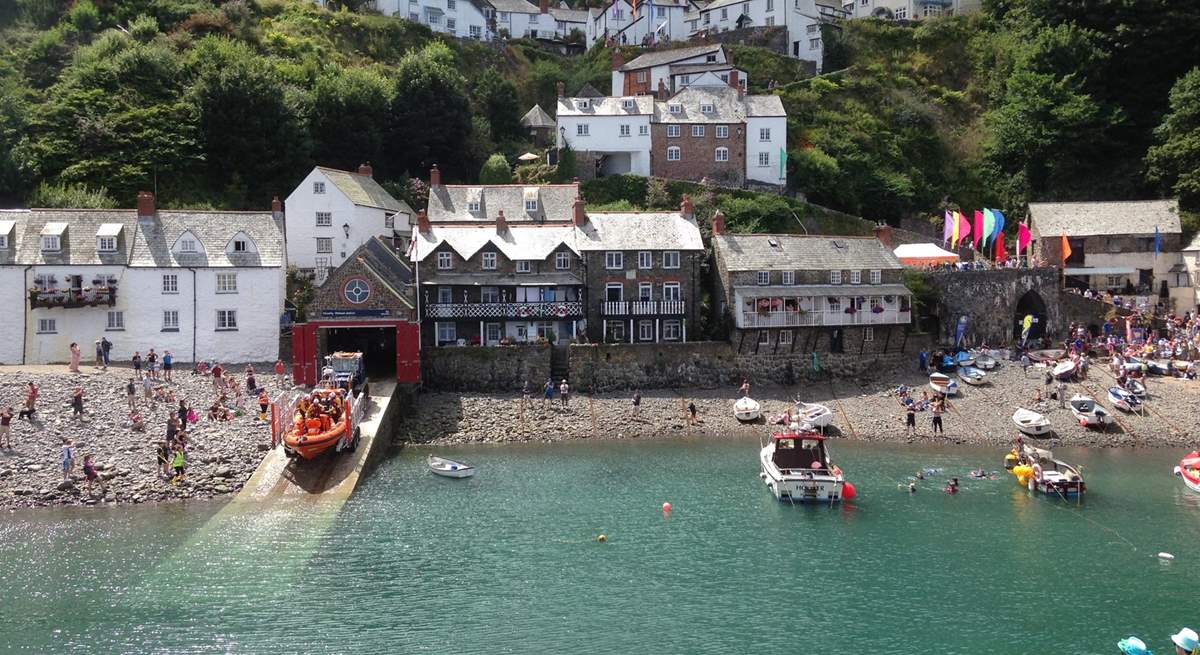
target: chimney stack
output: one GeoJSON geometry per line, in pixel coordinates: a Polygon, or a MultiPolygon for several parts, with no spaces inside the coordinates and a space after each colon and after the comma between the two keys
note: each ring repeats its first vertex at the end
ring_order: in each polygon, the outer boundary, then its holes
{"type": "Polygon", "coordinates": [[[712,225],[712,232],[713,236],[725,234],[725,218],[722,212],[719,209],[714,212],[711,219],[712,225]]]}
{"type": "Polygon", "coordinates": [[[496,221],[496,229],[497,233],[501,233],[507,231],[508,228],[503,210],[501,209],[498,214],[496,221]]]}
{"type": "Polygon", "coordinates": [[[565,85],[563,81],[557,81],[556,86],[557,98],[565,98],[565,85]]]}
{"type": "Polygon", "coordinates": [[[668,92],[663,79],[659,79],[658,86],[657,95],[659,100],[666,100],[668,97],[668,92]]]}
{"type": "Polygon", "coordinates": [[[156,214],[155,197],[153,193],[145,191],[140,191],[137,197],[137,214],[138,218],[153,218],[156,214]]]}
{"type": "Polygon", "coordinates": [[[440,172],[438,168],[437,164],[433,164],[433,165],[430,171],[429,182],[429,186],[432,188],[441,186],[440,172]]]}
{"type": "Polygon", "coordinates": [[[612,70],[616,71],[620,69],[625,64],[624,57],[620,49],[616,48],[613,52],[612,59],[612,70]]]}
{"type": "Polygon", "coordinates": [[[274,196],[271,203],[271,209],[273,218],[277,220],[283,219],[283,210],[282,203],[278,197],[279,196],[274,196]]]}
{"type": "Polygon", "coordinates": [[[577,227],[583,227],[588,221],[585,211],[584,201],[579,193],[574,201],[573,210],[573,224],[577,227]]]}
{"type": "Polygon", "coordinates": [[[874,226],[873,231],[875,236],[884,246],[890,250],[894,248],[892,237],[892,230],[891,226],[884,223],[878,223],[874,226]]]}
{"type": "Polygon", "coordinates": [[[360,164],[357,170],[357,174],[369,177],[373,177],[373,169],[371,165],[367,161],[367,163],[360,164]]]}
{"type": "Polygon", "coordinates": [[[694,205],[690,198],[687,194],[683,194],[680,206],[680,212],[683,217],[687,219],[690,219],[694,217],[694,205]]]}
{"type": "Polygon", "coordinates": [[[548,13],[549,5],[549,0],[540,0],[539,4],[540,14],[544,14],[548,13]]]}
{"type": "Polygon", "coordinates": [[[424,233],[430,233],[431,227],[426,210],[422,209],[417,212],[417,223],[419,232],[424,233]]]}
{"type": "Polygon", "coordinates": [[[736,89],[741,89],[739,78],[739,72],[736,70],[731,70],[729,76],[729,84],[736,89]]]}

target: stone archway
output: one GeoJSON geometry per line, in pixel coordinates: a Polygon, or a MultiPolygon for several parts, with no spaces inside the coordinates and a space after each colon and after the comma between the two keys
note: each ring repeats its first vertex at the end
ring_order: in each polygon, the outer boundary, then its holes
{"type": "Polygon", "coordinates": [[[1019,342],[1022,334],[1024,317],[1031,314],[1034,318],[1028,337],[1030,342],[1040,338],[1045,334],[1049,317],[1046,304],[1041,296],[1036,290],[1030,289],[1019,298],[1015,306],[1013,321],[1013,342],[1019,342]]]}

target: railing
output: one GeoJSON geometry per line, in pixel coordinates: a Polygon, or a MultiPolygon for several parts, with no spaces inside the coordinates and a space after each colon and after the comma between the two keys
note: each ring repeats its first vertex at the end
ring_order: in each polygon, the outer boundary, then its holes
{"type": "Polygon", "coordinates": [[[763,328],[820,326],[907,324],[911,322],[911,311],[885,310],[876,314],[866,308],[849,315],[843,311],[810,311],[800,312],[792,311],[742,312],[739,328],[763,328]]]}
{"type": "Polygon", "coordinates": [[[439,303],[426,305],[425,314],[426,318],[479,319],[527,319],[546,318],[555,319],[578,318],[583,316],[583,303],[579,301],[563,301],[561,302],[517,302],[495,303],[439,303]]]}
{"type": "Polygon", "coordinates": [[[113,285],[108,287],[73,289],[47,290],[31,289],[29,293],[30,309],[59,307],[66,308],[75,308],[102,305],[115,306],[117,290],[113,285]]]}
{"type": "Polygon", "coordinates": [[[602,316],[632,316],[655,315],[681,315],[685,313],[686,301],[679,300],[675,301],[607,301],[601,304],[602,316]]]}

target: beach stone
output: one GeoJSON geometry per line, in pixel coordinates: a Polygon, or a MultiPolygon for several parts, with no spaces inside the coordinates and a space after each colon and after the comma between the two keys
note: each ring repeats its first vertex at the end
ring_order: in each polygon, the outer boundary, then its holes
{"type": "Polygon", "coordinates": [[[39,464],[34,464],[26,466],[26,470],[33,472],[38,472],[43,471],[45,467],[39,464]]]}
{"type": "Polygon", "coordinates": [[[13,490],[13,494],[20,496],[29,496],[34,494],[35,490],[31,488],[25,487],[21,487],[13,490]]]}
{"type": "Polygon", "coordinates": [[[61,491],[66,491],[72,489],[74,486],[74,482],[70,478],[59,483],[56,488],[61,491]]]}

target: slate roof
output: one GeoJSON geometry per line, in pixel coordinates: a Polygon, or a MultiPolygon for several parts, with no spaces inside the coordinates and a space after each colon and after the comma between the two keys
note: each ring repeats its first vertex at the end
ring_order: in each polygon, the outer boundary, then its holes
{"type": "Polygon", "coordinates": [[[571,116],[621,116],[650,115],[654,113],[655,104],[653,96],[644,95],[640,96],[588,98],[588,108],[578,108],[574,98],[558,98],[557,103],[557,113],[558,117],[571,116]],[[632,109],[624,109],[624,101],[633,101],[632,109]]]}
{"type": "Polygon", "coordinates": [[[285,264],[283,226],[268,212],[232,212],[185,210],[159,210],[154,218],[138,219],[136,210],[32,209],[1,212],[0,220],[14,220],[9,251],[0,250],[0,264],[19,265],[112,265],[142,267],[280,267],[285,264]],[[67,224],[59,252],[42,252],[40,237],[47,224],[63,223],[67,224]],[[104,225],[111,231],[116,224],[121,226],[115,253],[98,252],[96,236],[104,225]],[[171,248],[182,234],[189,231],[197,238],[200,252],[193,255],[172,256],[171,248]],[[242,232],[252,241],[257,252],[226,254],[225,250],[234,236],[242,232]]]}
{"type": "Polygon", "coordinates": [[[317,168],[322,171],[331,182],[356,205],[383,209],[389,211],[406,212],[413,216],[413,210],[404,202],[395,198],[380,186],[372,177],[352,172],[318,166],[317,168]]]}
{"type": "Polygon", "coordinates": [[[601,98],[606,97],[606,94],[602,93],[589,83],[585,83],[583,87],[575,94],[576,97],[595,98],[601,98]]]}
{"type": "Polygon", "coordinates": [[[1070,236],[1119,235],[1135,234],[1142,235],[1153,235],[1156,225],[1163,234],[1181,233],[1181,227],[1177,200],[1147,201],[1028,203],[1032,228],[1045,238],[1066,234],[1070,236]]]}
{"type": "Polygon", "coordinates": [[[551,7],[548,12],[558,21],[582,23],[586,23],[589,13],[585,10],[580,10],[565,8],[551,7]]]}
{"type": "Polygon", "coordinates": [[[539,106],[535,104],[520,120],[521,125],[532,128],[552,128],[556,126],[556,121],[539,106]]]}
{"type": "Polygon", "coordinates": [[[1193,251],[1200,250],[1200,233],[1197,233],[1192,239],[1190,243],[1181,249],[1184,251],[1193,251]]]}
{"type": "Polygon", "coordinates": [[[756,96],[746,95],[740,98],[737,90],[726,86],[688,86],[666,101],[655,101],[654,123],[733,123],[744,122],[747,117],[787,116],[779,96],[756,96]],[[701,105],[713,104],[714,112],[701,112],[701,105]],[[682,108],[680,113],[672,113],[669,107],[678,103],[682,108]]]}
{"type": "Polygon", "coordinates": [[[525,0],[485,0],[490,4],[499,12],[535,14],[540,13],[540,7],[525,0]]]}
{"type": "Polygon", "coordinates": [[[720,51],[723,48],[721,44],[706,45],[665,50],[646,53],[623,65],[620,71],[629,71],[670,64],[682,60],[720,51]]]}
{"type": "Polygon", "coordinates": [[[892,251],[874,237],[817,236],[757,234],[725,234],[713,236],[712,243],[728,271],[793,270],[874,270],[902,269],[902,265],[892,251]]]}
{"type": "Polygon", "coordinates": [[[616,213],[594,212],[588,214],[588,223],[576,231],[576,249],[580,251],[637,250],[693,250],[700,251],[704,249],[699,228],[694,220],[684,218],[679,212],[650,212],[616,213]]]}
{"type": "Polygon", "coordinates": [[[716,0],[698,10],[702,13],[728,6],[739,4],[744,4],[747,0],[716,0]]]}
{"type": "Polygon", "coordinates": [[[431,188],[427,212],[430,222],[452,222],[494,224],[500,210],[503,210],[508,223],[534,222],[569,223],[573,217],[574,202],[579,192],[576,184],[531,186],[517,185],[444,185],[431,188]],[[538,210],[532,214],[526,213],[524,201],[526,189],[538,189],[538,210]],[[481,201],[481,210],[477,215],[468,212],[468,199],[477,194],[481,201]]]}
{"type": "Polygon", "coordinates": [[[412,308],[413,306],[406,293],[407,286],[411,284],[414,278],[413,271],[409,263],[405,261],[384,241],[379,236],[374,236],[360,246],[328,276],[322,286],[338,278],[338,272],[344,267],[351,266],[360,259],[363,265],[407,307],[412,308]]]}
{"type": "Polygon", "coordinates": [[[513,226],[499,234],[492,223],[484,226],[458,225],[433,225],[429,232],[413,232],[417,242],[415,257],[417,261],[422,261],[432,252],[445,243],[463,258],[470,258],[488,244],[492,244],[510,260],[543,260],[560,247],[564,245],[578,254],[574,244],[574,226],[513,226]]]}
{"type": "Polygon", "coordinates": [[[736,69],[733,63],[710,63],[688,64],[678,64],[669,66],[669,70],[672,75],[689,74],[699,73],[713,71],[722,71],[736,69]]]}

